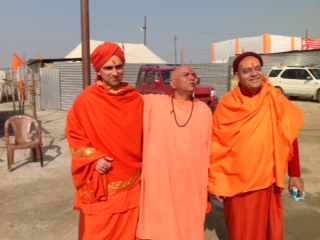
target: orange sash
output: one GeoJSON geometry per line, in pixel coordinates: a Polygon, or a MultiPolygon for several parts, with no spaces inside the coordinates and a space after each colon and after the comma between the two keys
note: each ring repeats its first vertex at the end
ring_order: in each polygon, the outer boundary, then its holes
{"type": "Polygon", "coordinates": [[[284,188],[284,177],[287,171],[288,162],[291,158],[293,153],[292,143],[297,137],[299,132],[302,127],[304,120],[302,111],[281,94],[265,79],[260,93],[252,98],[242,95],[239,86],[231,92],[226,94],[219,104],[213,118],[213,129],[212,138],[210,171],[209,178],[209,191],[213,194],[221,196],[233,196],[237,194],[265,188],[276,182],[277,186],[284,188]]]}

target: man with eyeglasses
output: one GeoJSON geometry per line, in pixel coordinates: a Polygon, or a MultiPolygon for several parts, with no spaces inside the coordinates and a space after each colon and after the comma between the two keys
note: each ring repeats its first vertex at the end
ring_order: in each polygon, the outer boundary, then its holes
{"type": "Polygon", "coordinates": [[[272,239],[279,240],[283,239],[283,217],[282,194],[285,187],[285,177],[288,170],[289,178],[288,188],[290,192],[296,187],[301,198],[304,193],[304,185],[300,175],[299,155],[297,138],[304,122],[303,113],[264,78],[262,69],[263,63],[262,57],[253,52],[247,52],[238,56],[233,63],[233,70],[235,77],[238,81],[238,87],[226,94],[220,102],[213,117],[213,124],[209,181],[209,190],[218,200],[224,204],[225,217],[228,230],[229,240],[245,239],[250,240],[266,240],[272,239]]]}

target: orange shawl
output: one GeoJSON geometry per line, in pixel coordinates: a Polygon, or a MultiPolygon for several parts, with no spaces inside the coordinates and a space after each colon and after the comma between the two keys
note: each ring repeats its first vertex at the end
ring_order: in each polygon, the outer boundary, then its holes
{"type": "Polygon", "coordinates": [[[66,134],[69,144],[72,156],[72,174],[74,184],[79,194],[81,202],[85,203],[94,202],[101,200],[106,200],[108,195],[127,188],[140,178],[142,152],[142,114],[143,102],[139,92],[134,88],[123,82],[123,88],[117,92],[113,92],[105,87],[104,84],[91,86],[86,89],[79,95],[69,113],[67,119],[66,134]],[[105,156],[113,157],[112,168],[107,174],[100,175],[95,169],[97,160],[105,156]]]}
{"type": "Polygon", "coordinates": [[[213,124],[209,181],[209,190],[212,194],[231,197],[237,194],[265,188],[276,182],[277,186],[284,188],[284,178],[287,171],[288,161],[290,161],[293,153],[292,147],[292,143],[297,137],[299,132],[302,127],[304,120],[302,111],[281,94],[265,79],[260,93],[252,98],[242,95],[239,87],[224,96],[215,112],[213,120],[213,124]]]}

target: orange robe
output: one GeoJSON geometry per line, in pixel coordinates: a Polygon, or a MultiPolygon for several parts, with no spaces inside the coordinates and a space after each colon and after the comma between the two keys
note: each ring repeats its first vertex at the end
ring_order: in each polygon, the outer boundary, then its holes
{"type": "MultiPolygon", "coordinates": [[[[140,239],[175,240],[200,240],[204,238],[204,225],[207,202],[207,187],[210,147],[210,139],[212,120],[212,111],[202,102],[194,99],[194,106],[193,113],[189,122],[184,127],[180,127],[176,124],[172,110],[171,97],[164,95],[144,95],[144,133],[142,179],[142,184],[140,212],[137,236],[140,239]]],[[[182,126],[187,120],[191,111],[191,102],[181,101],[174,99],[174,106],[178,123],[182,126]]]]}
{"type": "Polygon", "coordinates": [[[225,216],[230,240],[245,239],[251,240],[260,239],[282,239],[283,233],[283,214],[281,193],[285,186],[285,176],[287,171],[288,163],[292,158],[293,150],[292,144],[297,137],[304,121],[302,111],[298,108],[279,92],[265,79],[260,93],[251,98],[243,95],[238,87],[223,98],[215,112],[213,120],[213,124],[209,184],[209,190],[212,194],[225,197],[224,204],[225,216]]]}
{"type": "Polygon", "coordinates": [[[261,190],[252,191],[231,197],[224,198],[224,207],[226,223],[228,230],[228,240],[237,240],[241,239],[250,240],[279,240],[283,239],[283,214],[282,193],[282,189],[273,184],[269,187],[261,190]]]}
{"type": "Polygon", "coordinates": [[[90,234],[102,232],[109,228],[115,234],[107,235],[107,239],[134,239],[135,231],[131,233],[131,237],[119,235],[126,228],[136,229],[138,214],[133,214],[129,211],[138,211],[139,201],[142,152],[142,114],[143,102],[140,93],[134,88],[124,83],[120,92],[114,92],[106,88],[104,84],[91,86],[86,89],[79,95],[69,113],[67,119],[66,135],[68,140],[72,156],[72,172],[73,180],[76,190],[75,204],[74,208],[80,210],[82,217],[80,217],[80,228],[79,233],[84,234],[81,239],[104,239],[97,235],[97,237],[87,235],[89,227],[92,228],[90,234]],[[96,162],[101,158],[106,156],[113,157],[111,170],[106,174],[102,175],[95,170],[96,162]],[[95,220],[103,218],[100,216],[104,214],[105,224],[93,224],[94,217],[86,222],[85,214],[92,215],[97,215],[95,220]],[[122,221],[125,217],[120,218],[114,215],[120,215],[130,214],[136,217],[133,219],[122,221]],[[110,227],[112,224],[116,225],[118,231],[110,227]]]}
{"type": "Polygon", "coordinates": [[[265,79],[261,91],[257,96],[250,98],[242,95],[239,87],[224,96],[215,112],[213,120],[212,149],[209,183],[209,189],[212,194],[222,196],[226,196],[230,197],[238,194],[270,187],[274,183],[281,188],[285,188],[285,177],[288,167],[288,163],[291,159],[293,152],[292,144],[302,127],[304,120],[302,111],[280,93],[265,79]]]}

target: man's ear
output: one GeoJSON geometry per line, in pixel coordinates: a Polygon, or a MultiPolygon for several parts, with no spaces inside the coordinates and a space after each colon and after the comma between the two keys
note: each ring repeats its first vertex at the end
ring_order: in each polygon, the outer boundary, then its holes
{"type": "Polygon", "coordinates": [[[175,81],[174,80],[170,80],[170,84],[173,89],[176,89],[175,81]]]}
{"type": "Polygon", "coordinates": [[[101,75],[101,73],[99,72],[97,72],[97,75],[101,75]]]}
{"type": "Polygon", "coordinates": [[[234,76],[234,77],[239,83],[239,78],[238,73],[237,71],[234,76]]]}

